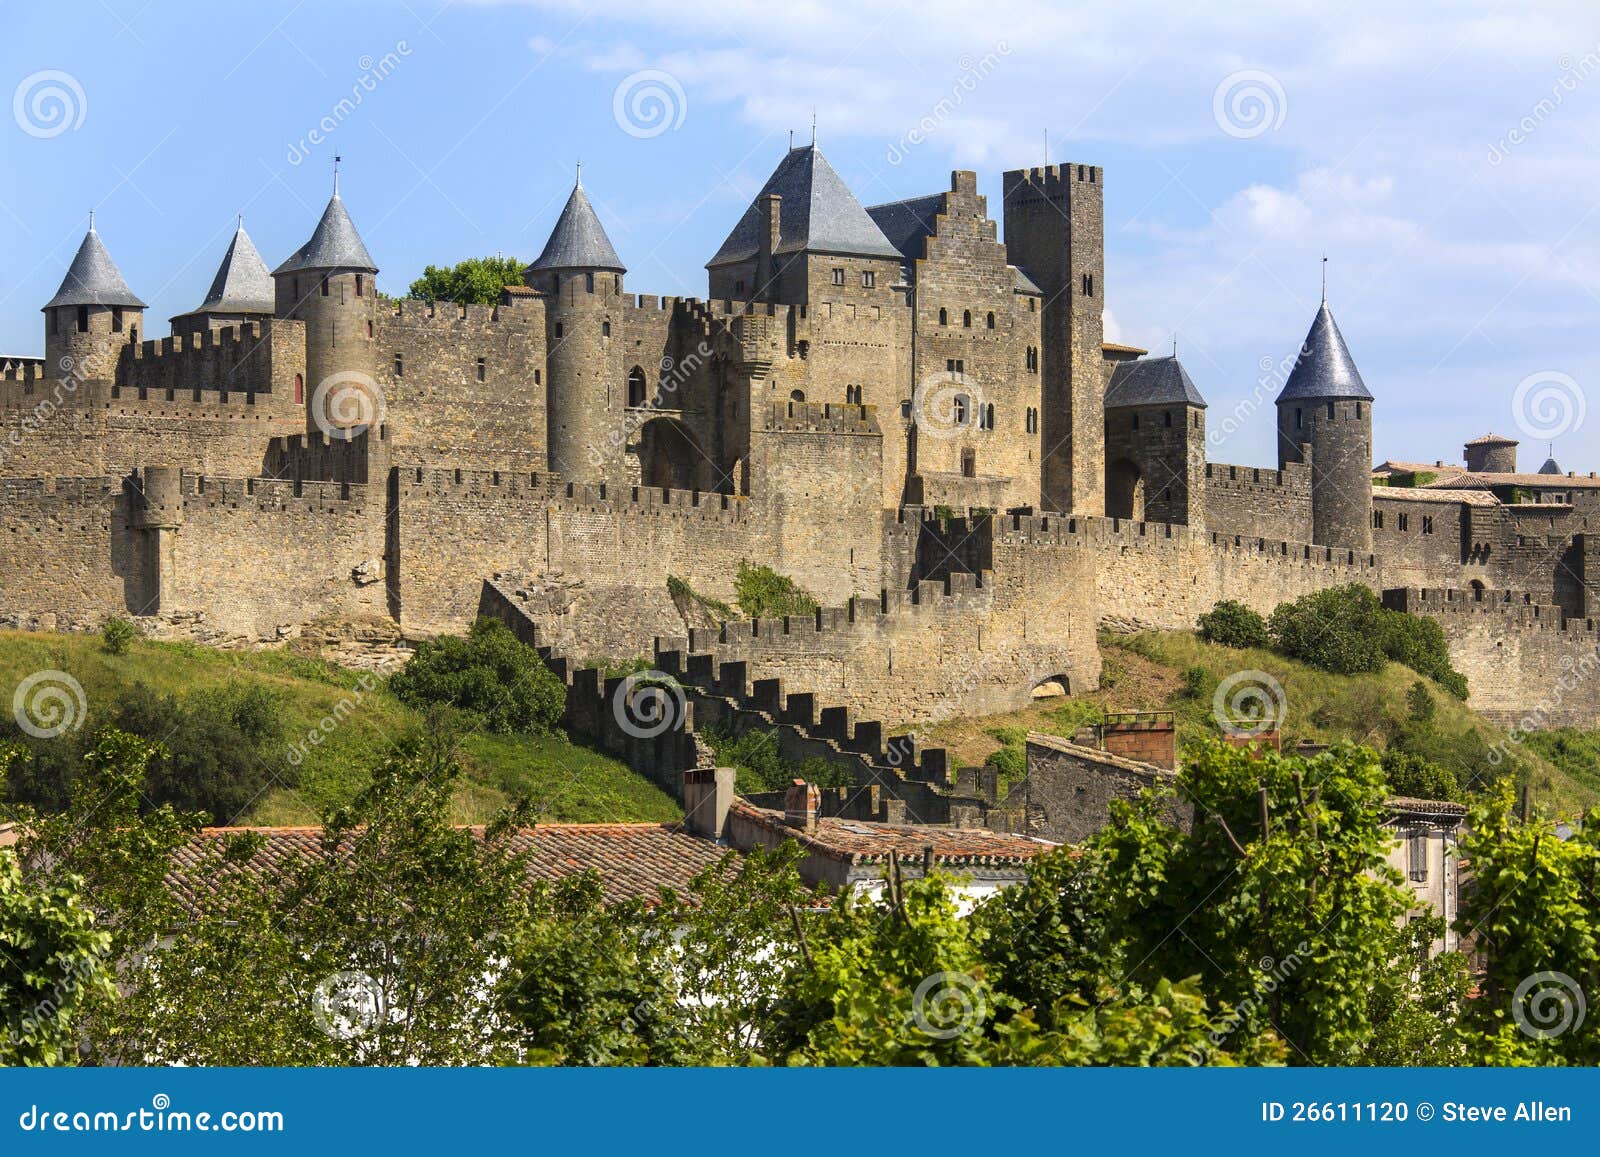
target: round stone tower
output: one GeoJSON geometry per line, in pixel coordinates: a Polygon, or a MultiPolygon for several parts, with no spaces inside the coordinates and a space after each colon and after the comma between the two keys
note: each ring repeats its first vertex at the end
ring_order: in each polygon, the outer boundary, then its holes
{"type": "Polygon", "coordinates": [[[622,285],[626,271],[578,181],[541,255],[524,271],[525,283],[545,294],[547,315],[547,434],[549,467],[569,480],[585,482],[621,481],[627,445],[628,382],[621,368],[622,285]]]}
{"type": "Polygon", "coordinates": [[[87,380],[114,380],[123,347],[141,340],[145,303],[132,293],[98,235],[91,216],[90,226],[55,296],[42,308],[45,315],[45,376],[53,378],[87,380]]]}
{"type": "Polygon", "coordinates": [[[1491,432],[1464,444],[1464,456],[1467,470],[1476,473],[1516,473],[1518,441],[1495,434],[1491,432]]]}
{"type": "Polygon", "coordinates": [[[1363,551],[1371,550],[1372,395],[1366,388],[1325,300],[1320,308],[1278,400],[1278,464],[1311,462],[1313,540],[1314,544],[1363,551]]]}
{"type": "Polygon", "coordinates": [[[346,428],[364,428],[382,420],[383,402],[375,377],[374,326],[376,294],[374,280],[377,269],[342,202],[336,180],[334,192],[310,240],[274,271],[276,317],[304,321],[306,329],[306,374],[304,396],[309,429],[331,434],[346,428]]]}

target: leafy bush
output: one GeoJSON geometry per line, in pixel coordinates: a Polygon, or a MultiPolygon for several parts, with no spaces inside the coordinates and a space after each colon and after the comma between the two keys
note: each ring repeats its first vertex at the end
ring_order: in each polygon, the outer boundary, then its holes
{"type": "Polygon", "coordinates": [[[1386,656],[1435,681],[1458,699],[1465,700],[1468,695],[1467,681],[1451,664],[1445,638],[1440,624],[1435,620],[1382,608],[1379,617],[1381,646],[1386,656]]]}
{"type": "Polygon", "coordinates": [[[102,642],[106,651],[114,656],[126,654],[139,633],[136,627],[125,619],[118,617],[112,617],[106,621],[102,629],[102,642]]]}
{"type": "Polygon", "coordinates": [[[1188,666],[1182,673],[1182,695],[1186,698],[1203,702],[1208,701],[1214,696],[1219,682],[1218,678],[1203,666],[1188,666]]]}
{"type": "Polygon", "coordinates": [[[793,779],[801,778],[819,787],[852,786],[853,779],[842,765],[816,756],[797,762],[784,759],[780,753],[775,732],[752,730],[738,736],[707,730],[700,734],[712,748],[719,765],[733,767],[737,770],[736,787],[743,794],[780,791],[788,787],[793,779]]]}
{"type": "Polygon", "coordinates": [[[1381,764],[1392,795],[1438,800],[1458,800],[1462,794],[1460,780],[1455,772],[1416,755],[1396,748],[1391,748],[1383,753],[1381,764]]]}
{"type": "Polygon", "coordinates": [[[502,622],[485,617],[477,619],[466,638],[451,636],[421,644],[405,668],[390,677],[390,689],[402,702],[419,709],[441,703],[471,713],[485,730],[498,733],[548,734],[558,726],[565,704],[565,688],[545,666],[536,652],[521,642],[502,622]]]}
{"type": "Polygon", "coordinates": [[[1088,700],[1071,700],[1049,711],[1048,716],[1054,726],[1056,734],[1066,738],[1074,738],[1083,727],[1102,724],[1105,720],[1105,711],[1101,705],[1088,700]]]}
{"type": "Polygon", "coordinates": [[[750,618],[813,614],[818,608],[817,600],[788,577],[780,574],[766,566],[753,566],[741,560],[736,580],[736,600],[741,611],[750,618]]]}
{"type": "Polygon", "coordinates": [[[1268,624],[1277,649],[1284,654],[1338,675],[1380,671],[1386,659],[1379,640],[1378,616],[1382,608],[1371,590],[1357,583],[1313,592],[1275,609],[1268,624]]]}
{"type": "Polygon", "coordinates": [[[1234,600],[1221,600],[1215,604],[1212,610],[1199,616],[1197,623],[1201,639],[1235,648],[1265,648],[1272,644],[1265,619],[1257,612],[1234,600]]]}

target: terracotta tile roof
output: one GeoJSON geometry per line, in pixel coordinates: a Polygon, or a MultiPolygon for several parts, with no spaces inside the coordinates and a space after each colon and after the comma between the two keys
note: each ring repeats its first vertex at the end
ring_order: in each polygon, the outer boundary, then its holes
{"type": "Polygon", "coordinates": [[[1600,478],[1593,475],[1564,475],[1520,472],[1514,473],[1468,472],[1463,471],[1427,484],[1430,488],[1510,486],[1544,489],[1600,488],[1600,478]]]}
{"type": "MultiPolygon", "coordinates": [[[[528,854],[529,878],[551,881],[592,868],[599,872],[607,900],[617,901],[639,897],[654,901],[662,887],[685,890],[693,876],[718,862],[730,850],[690,834],[677,825],[642,823],[555,824],[519,829],[510,840],[513,851],[528,854]]],[[[175,853],[167,881],[184,912],[197,915],[223,882],[244,873],[267,881],[296,865],[309,862],[323,854],[321,827],[280,827],[276,828],[208,828],[198,832],[175,853]],[[228,841],[248,832],[263,836],[262,846],[247,860],[237,864],[224,863],[221,855],[228,841]]],[[[481,838],[483,827],[471,827],[473,834],[481,838]]],[[[348,853],[348,841],[340,849],[348,853]]]]}
{"type": "Polygon", "coordinates": [[[521,284],[509,284],[502,287],[502,292],[508,296],[519,297],[539,297],[544,295],[538,290],[521,284]]]}
{"type": "Polygon", "coordinates": [[[1385,809],[1395,813],[1414,813],[1465,816],[1468,810],[1466,805],[1451,801],[1431,800],[1414,797],[1397,796],[1385,800],[1385,809]]]}
{"type": "Polygon", "coordinates": [[[1146,355],[1149,351],[1143,348],[1115,342],[1102,342],[1102,351],[1121,353],[1132,353],[1141,356],[1146,355]]]}
{"type": "Polygon", "coordinates": [[[873,864],[886,862],[891,851],[909,860],[922,860],[926,849],[932,847],[934,864],[948,867],[1024,864],[1040,854],[1060,845],[1019,835],[979,829],[963,829],[926,825],[898,825],[833,818],[818,819],[816,831],[808,834],[785,824],[782,812],[757,807],[743,800],[736,800],[731,809],[750,822],[796,840],[810,851],[854,864],[873,864]]]}
{"type": "Polygon", "coordinates": [[[1498,499],[1488,491],[1471,489],[1447,490],[1407,487],[1396,487],[1380,485],[1372,487],[1374,499],[1388,499],[1398,501],[1414,501],[1441,504],[1467,505],[1480,507],[1501,505],[1498,499]]]}

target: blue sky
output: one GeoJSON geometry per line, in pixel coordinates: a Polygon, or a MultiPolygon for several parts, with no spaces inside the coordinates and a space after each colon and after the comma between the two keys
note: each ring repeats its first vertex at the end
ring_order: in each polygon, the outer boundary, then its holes
{"type": "Polygon", "coordinates": [[[370,0],[195,4],[120,0],[42,4],[0,4],[8,44],[0,87],[14,99],[0,131],[7,180],[0,188],[0,353],[39,354],[42,304],[55,289],[94,208],[101,234],[134,290],[150,302],[149,334],[202,298],[239,213],[271,266],[306,238],[328,194],[333,154],[343,155],[343,196],[393,294],[428,265],[489,252],[536,256],[583,159],[586,184],[639,292],[704,293],[704,264],[796,133],[805,140],[815,109],[823,150],[866,204],[943,189],[953,167],[974,168],[998,218],[1000,173],[1044,156],[1106,167],[1108,331],[1113,338],[1179,353],[1212,407],[1213,460],[1265,464],[1272,456],[1270,400],[1317,307],[1321,254],[1329,254],[1329,299],[1377,404],[1376,457],[1458,460],[1462,440],[1490,429],[1524,437],[1523,464],[1537,467],[1548,430],[1564,467],[1600,470],[1600,7],[1592,3],[1310,4],[1051,4],[1036,0],[752,3],[370,0]]]}

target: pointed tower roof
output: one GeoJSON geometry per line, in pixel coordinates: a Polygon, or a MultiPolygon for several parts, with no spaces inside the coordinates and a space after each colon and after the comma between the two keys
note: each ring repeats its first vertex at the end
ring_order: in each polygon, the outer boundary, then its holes
{"type": "Polygon", "coordinates": [[[1553,457],[1548,457],[1544,464],[1540,467],[1537,473],[1541,475],[1562,475],[1565,473],[1553,457]]]}
{"type": "Polygon", "coordinates": [[[310,269],[350,269],[376,274],[377,270],[336,189],[309,241],[274,271],[273,276],[310,269]]]}
{"type": "Polygon", "coordinates": [[[1173,404],[1207,408],[1207,404],[1176,356],[1167,356],[1122,362],[1115,367],[1104,400],[1106,408],[1146,405],[1173,404]]]}
{"type": "Polygon", "coordinates": [[[776,252],[808,252],[901,259],[903,253],[890,241],[814,144],[789,150],[706,267],[708,268],[752,259],[759,254],[761,235],[761,198],[773,194],[780,195],[780,237],[776,252]]]}
{"type": "Polygon", "coordinates": [[[1285,385],[1276,401],[1283,404],[1286,400],[1348,398],[1372,400],[1325,300],[1319,309],[1285,385]]]}
{"type": "Polygon", "coordinates": [[[582,187],[580,176],[539,257],[528,267],[528,271],[564,269],[589,269],[626,273],[626,268],[619,258],[582,187]]]}
{"type": "Polygon", "coordinates": [[[115,263],[98,236],[91,219],[91,224],[56,294],[42,309],[64,306],[91,305],[145,308],[145,303],[132,293],[115,263]]]}
{"type": "Polygon", "coordinates": [[[271,276],[259,252],[240,223],[204,300],[191,313],[223,312],[228,313],[273,313],[275,306],[275,293],[271,276]]]}

